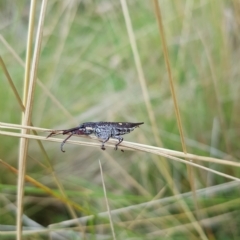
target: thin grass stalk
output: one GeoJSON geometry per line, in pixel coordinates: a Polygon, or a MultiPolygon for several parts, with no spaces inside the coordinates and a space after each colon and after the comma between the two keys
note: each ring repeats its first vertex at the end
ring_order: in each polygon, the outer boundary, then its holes
{"type": "MultiPolygon", "coordinates": [[[[49,90],[39,79],[37,79],[37,83],[39,86],[44,92],[53,102],[56,106],[57,107],[63,112],[68,119],[70,119],[73,124],[74,124],[78,123],[76,121],[69,112],[49,90]]],[[[15,51],[1,35],[0,36],[0,40],[3,44],[9,51],[20,65],[21,66],[24,68],[25,66],[23,61],[15,51]]]]}
{"type": "MultiPolygon", "coordinates": [[[[23,114],[25,112],[25,108],[23,103],[17,90],[3,61],[0,55],[0,64],[2,65],[3,69],[3,70],[12,89],[23,114]]],[[[48,155],[40,140],[37,141],[37,142],[43,154],[44,155],[51,173],[56,184],[64,197],[67,198],[62,185],[58,179],[50,163],[50,160],[48,155]]],[[[74,210],[71,205],[67,204],[67,207],[69,211],[73,218],[77,218],[77,216],[74,210]]],[[[34,135],[38,135],[36,131],[36,128],[32,127],[21,128],[23,129],[28,129],[26,130],[32,129],[34,135]]],[[[80,231],[81,232],[83,232],[82,226],[79,225],[80,231]]],[[[25,82],[28,86],[28,79],[25,79],[25,82]]],[[[33,126],[32,122],[30,122],[30,125],[33,126]]],[[[30,62],[30,58],[26,60],[30,62]]],[[[25,91],[24,94],[24,98],[26,94],[26,92],[25,91]]],[[[26,66],[26,71],[28,71],[28,69],[26,66]]],[[[27,73],[25,77],[29,76],[28,75],[27,73]]],[[[84,232],[83,234],[83,239],[84,237],[84,232]]]]}
{"type": "MultiPolygon", "coordinates": [[[[161,11],[160,6],[157,0],[153,0],[156,17],[160,35],[161,38],[164,57],[165,63],[167,69],[169,82],[170,86],[171,93],[174,105],[174,108],[178,126],[183,152],[187,154],[187,150],[184,137],[183,129],[181,121],[180,113],[177,100],[174,84],[173,79],[171,68],[170,61],[168,53],[167,45],[165,37],[164,28],[162,21],[161,11]]],[[[195,186],[194,188],[193,180],[192,176],[191,169],[189,169],[190,175],[190,182],[193,187],[194,192],[195,190],[195,186]]]]}
{"type": "MultiPolygon", "coordinates": [[[[21,62],[22,60],[19,56],[14,50],[8,43],[2,35],[0,33],[0,40],[3,44],[9,51],[10,53],[11,51],[11,53],[18,62],[21,62]]],[[[24,62],[23,65],[24,67],[24,62]]]]}
{"type": "MultiPolygon", "coordinates": [[[[31,64],[32,50],[32,46],[34,30],[34,22],[36,10],[36,2],[38,1],[31,1],[31,5],[29,19],[29,23],[27,40],[26,51],[25,72],[24,81],[23,102],[23,105],[26,106],[27,102],[28,91],[29,87],[30,71],[31,64]]],[[[24,115],[23,113],[23,117],[24,119],[24,115]]]]}
{"type": "MultiPolygon", "coordinates": [[[[25,108],[25,112],[24,117],[22,121],[23,125],[27,126],[30,125],[31,120],[33,100],[36,80],[37,78],[37,68],[39,60],[41,45],[43,26],[46,9],[47,4],[47,0],[43,0],[42,4],[36,38],[36,42],[33,59],[30,79],[29,86],[28,94],[25,108]]],[[[18,188],[17,197],[17,225],[17,240],[22,240],[22,223],[23,203],[24,189],[24,185],[26,166],[26,160],[28,145],[28,139],[22,137],[20,141],[19,162],[18,188]]],[[[34,5],[32,0],[31,4],[30,15],[36,15],[33,7],[34,5]]],[[[24,128],[21,133],[25,134],[28,132],[24,128]]],[[[29,18],[33,19],[34,17],[29,18]]],[[[27,49],[31,48],[31,46],[28,48],[27,49]]],[[[30,37],[27,39],[31,39],[30,37]]],[[[30,23],[33,24],[33,22],[30,23]]],[[[31,34],[31,32],[28,33],[31,34]]],[[[24,75],[27,76],[27,74],[24,75]]]]}
{"type": "MultiPolygon", "coordinates": [[[[53,61],[54,65],[52,67],[52,71],[51,69],[52,76],[49,77],[50,81],[48,84],[48,88],[51,89],[54,84],[56,84],[54,76],[55,73],[56,75],[57,68],[59,64],[61,57],[62,53],[63,53],[66,40],[69,34],[70,28],[71,30],[72,23],[74,19],[78,9],[79,8],[75,5],[79,3],[75,1],[62,1],[62,4],[66,6],[66,11],[63,15],[62,13],[63,20],[61,34],[59,41],[56,48],[55,53],[53,57],[53,61]]],[[[43,98],[42,101],[42,106],[45,106],[47,101],[47,98],[43,98]]],[[[66,113],[66,109],[62,111],[66,113]]],[[[70,118],[73,122],[72,116],[70,118]]]]}
{"type": "MultiPolygon", "coordinates": [[[[232,213],[227,213],[205,219],[200,220],[201,227],[202,226],[206,228],[213,227],[213,228],[217,226],[215,225],[220,225],[220,223],[224,223],[223,224],[227,222],[232,221],[233,217],[234,217],[234,213],[230,212],[232,213]]],[[[151,237],[156,236],[166,236],[168,233],[171,237],[172,234],[181,232],[182,233],[192,230],[192,224],[190,223],[186,223],[188,224],[182,224],[178,226],[170,227],[169,227],[166,229],[154,231],[146,235],[151,237]]],[[[193,238],[194,239],[193,240],[197,240],[200,238],[193,238]]],[[[215,239],[214,237],[213,235],[213,239],[215,239]]],[[[191,237],[190,239],[192,240],[192,238],[191,237]]]]}
{"type": "Polygon", "coordinates": [[[214,93],[217,104],[217,110],[220,121],[220,122],[222,129],[221,133],[222,131],[224,141],[227,151],[229,154],[233,151],[231,151],[231,146],[228,139],[227,130],[228,128],[225,119],[222,107],[221,105],[222,101],[221,96],[218,89],[217,83],[218,81],[216,75],[216,69],[214,65],[214,61],[212,59],[209,49],[209,47],[205,40],[200,32],[198,32],[198,35],[204,47],[204,48],[206,55],[207,60],[209,65],[211,75],[211,79],[213,83],[214,89],[214,93]]]}
{"type": "Polygon", "coordinates": [[[156,119],[154,113],[150,100],[149,94],[148,94],[146,81],[143,70],[139,54],[137,47],[136,40],[133,30],[131,20],[129,13],[128,8],[126,1],[127,0],[120,0],[124,17],[127,30],[131,47],[132,49],[134,60],[136,66],[137,74],[138,72],[138,77],[142,91],[143,96],[146,107],[151,124],[152,130],[153,135],[157,145],[162,147],[162,143],[160,138],[158,134],[158,128],[156,123],[156,119]]]}
{"type": "MultiPolygon", "coordinates": [[[[111,213],[116,217],[122,214],[128,213],[128,212],[142,209],[148,207],[154,208],[160,205],[164,205],[169,204],[174,201],[176,201],[176,196],[169,196],[171,197],[166,197],[162,199],[148,201],[143,203],[133,205],[112,210],[111,213]]],[[[211,196],[212,194],[216,194],[221,192],[228,192],[234,188],[238,188],[240,184],[236,181],[232,181],[232,182],[225,183],[223,184],[219,184],[222,186],[215,186],[197,190],[197,194],[200,196],[211,196]]],[[[66,220],[68,221],[63,221],[60,223],[52,224],[51,226],[55,228],[72,226],[70,225],[76,224],[76,220],[66,220]]],[[[84,223],[92,219],[93,218],[92,214],[91,216],[87,216],[81,217],[77,220],[83,223],[84,223]]],[[[189,198],[193,197],[191,192],[186,192],[188,193],[183,193],[179,195],[184,198],[189,198]]],[[[98,214],[99,215],[96,216],[105,218],[108,214],[109,213],[105,211],[98,214]]],[[[235,201],[234,204],[236,204],[235,201]]]]}
{"type": "MultiPolygon", "coordinates": [[[[126,0],[120,0],[124,17],[129,39],[133,54],[135,64],[138,75],[138,77],[142,91],[143,96],[146,107],[150,121],[153,135],[156,143],[158,146],[162,146],[162,142],[160,137],[158,133],[158,129],[155,116],[152,107],[149,95],[147,89],[146,81],[145,78],[140,58],[139,53],[137,47],[136,40],[132,26],[131,19],[130,17],[126,0]]],[[[169,165],[167,161],[161,157],[162,162],[161,166],[156,156],[153,160],[159,171],[166,179],[169,185],[169,186],[173,186],[173,183],[172,178],[166,175],[169,171],[170,173],[169,165]]]]}
{"type": "MultiPolygon", "coordinates": [[[[161,152],[177,157],[187,158],[192,159],[198,161],[202,161],[211,163],[215,163],[223,165],[238,167],[240,167],[240,164],[238,159],[234,159],[235,161],[228,160],[226,159],[222,159],[211,157],[209,157],[187,153],[187,156],[185,153],[178,151],[165,148],[162,148],[144,144],[130,142],[123,140],[125,141],[121,143],[120,147],[128,147],[125,149],[130,150],[134,150],[131,148],[136,148],[136,147],[141,151],[145,151],[149,150],[159,152],[161,152]]],[[[22,129],[26,129],[38,131],[48,133],[54,131],[53,129],[43,128],[28,126],[23,126],[18,124],[6,123],[0,122],[0,128],[5,129],[17,130],[22,129]]],[[[54,142],[61,142],[62,140],[63,139],[53,138],[48,138],[40,136],[26,135],[22,135],[19,133],[4,131],[0,131],[0,134],[8,136],[18,137],[25,136],[25,137],[37,140],[43,140],[54,142]]],[[[77,145],[81,145],[81,141],[74,141],[68,140],[68,143],[72,143],[77,145]]],[[[87,136],[76,136],[77,137],[85,138],[89,139],[89,137],[87,136]]],[[[110,139],[110,142],[114,142],[114,144],[116,140],[110,139]]],[[[113,146],[109,144],[105,146],[113,146]]],[[[92,139],[98,139],[92,137],[92,139]]],[[[93,146],[91,145],[85,145],[88,146],[93,146]]],[[[86,142],[86,144],[90,144],[88,143],[86,142]]]]}
{"type": "MultiPolygon", "coordinates": [[[[36,141],[38,142],[39,146],[45,157],[47,161],[48,165],[49,168],[55,182],[59,189],[61,193],[64,198],[67,198],[62,185],[58,179],[50,163],[50,160],[47,153],[40,140],[36,141]]],[[[13,82],[1,57],[0,55],[0,62],[3,68],[3,70],[13,91],[19,105],[23,113],[25,112],[25,108],[20,97],[16,88],[13,82]]],[[[73,208],[70,204],[67,204],[67,206],[68,210],[73,218],[77,218],[77,214],[75,212],[73,208]]],[[[23,128],[22,127],[22,131],[24,129],[28,132],[29,129],[32,128],[34,135],[37,135],[37,132],[36,132],[34,127],[27,127],[23,128]]],[[[83,233],[83,239],[84,237],[84,231],[81,225],[79,223],[79,232],[82,233],[83,233]]],[[[28,79],[25,79],[25,82],[28,86],[28,79]]],[[[24,92],[24,97],[26,97],[25,95],[28,93],[24,92]]],[[[33,126],[32,122],[30,122],[30,125],[33,126]]],[[[27,61],[31,61],[29,57],[27,61]]],[[[25,77],[29,75],[27,73],[25,77]]],[[[26,71],[28,71],[26,66],[26,71]]],[[[35,11],[35,6],[34,9],[35,11]]]]}
{"type": "Polygon", "coordinates": [[[148,191],[137,181],[114,159],[111,155],[106,152],[104,152],[104,155],[107,159],[113,165],[116,170],[117,168],[119,173],[120,172],[123,176],[123,178],[127,180],[129,184],[130,185],[139,191],[139,193],[140,193],[145,196],[151,197],[151,195],[149,191],[148,191]]]}
{"type": "MultiPolygon", "coordinates": [[[[234,180],[240,181],[240,178],[234,177],[230,175],[226,174],[220,172],[200,165],[183,159],[172,156],[173,155],[166,154],[160,151],[154,150],[151,149],[146,147],[146,148],[142,147],[143,145],[139,148],[138,144],[127,142],[123,142],[125,143],[121,143],[125,150],[133,150],[151,153],[157,155],[165,157],[182,163],[202,169],[216,174],[225,177],[229,179],[234,180]]],[[[59,142],[63,142],[62,141],[61,139],[53,138],[48,138],[39,136],[35,136],[27,134],[10,133],[8,132],[0,131],[0,135],[12,136],[21,138],[38,139],[45,141],[59,142]]],[[[77,141],[69,140],[68,143],[72,143],[73,144],[86,146],[97,147],[99,148],[101,145],[101,143],[93,143],[89,142],[77,141]]],[[[106,147],[110,147],[114,148],[115,146],[116,141],[113,141],[113,144],[105,144],[106,147]]]]}
{"type": "Polygon", "coordinates": [[[183,152],[187,153],[187,151],[184,137],[182,125],[181,120],[180,113],[177,101],[177,99],[174,86],[173,78],[171,69],[170,60],[168,54],[167,44],[166,42],[163,24],[162,21],[160,6],[157,0],[153,0],[156,17],[160,35],[163,47],[164,58],[169,78],[169,80],[170,88],[174,105],[174,108],[176,116],[177,122],[181,140],[183,151],[183,152]]]}
{"type": "Polygon", "coordinates": [[[107,210],[109,218],[111,229],[113,237],[114,240],[116,240],[116,236],[113,224],[113,222],[110,208],[107,196],[106,188],[105,186],[103,174],[102,167],[100,160],[99,161],[99,165],[100,169],[101,177],[103,188],[105,200],[106,202],[107,210]]]}
{"type": "MultiPolygon", "coordinates": [[[[64,188],[53,170],[51,166],[51,173],[54,179],[56,184],[60,191],[60,192],[64,199],[67,199],[66,204],[68,210],[70,214],[73,219],[77,219],[77,215],[74,209],[75,205],[71,204],[72,203],[70,200],[70,203],[68,197],[65,193],[64,188]]],[[[80,234],[83,239],[86,239],[85,233],[85,229],[81,224],[79,221],[78,226],[78,230],[80,234]]],[[[86,213],[87,211],[85,210],[82,212],[86,213]]]]}
{"type": "MultiPolygon", "coordinates": [[[[215,163],[223,165],[231,166],[240,167],[239,159],[235,159],[235,161],[228,160],[215,158],[213,157],[209,157],[187,153],[187,155],[184,153],[179,151],[163,148],[142,144],[131,142],[125,141],[125,140],[121,143],[120,147],[127,150],[134,150],[136,149],[140,151],[144,151],[146,152],[150,151],[158,153],[162,152],[166,154],[178,157],[193,159],[197,161],[202,161],[211,163],[215,163]]],[[[34,130],[42,132],[51,132],[55,130],[51,129],[48,129],[36,127],[28,126],[24,126],[17,124],[12,124],[0,122],[0,128],[5,129],[17,130],[21,129],[25,129],[34,130]]],[[[0,134],[8,136],[19,137],[23,136],[29,138],[37,140],[43,140],[54,142],[61,142],[62,140],[63,139],[52,138],[48,138],[41,136],[36,136],[28,134],[29,135],[22,135],[19,133],[4,131],[0,131],[0,134]]],[[[94,146],[90,143],[80,141],[76,141],[68,140],[67,143],[79,145],[90,146],[94,146]]],[[[80,136],[74,136],[77,137],[85,138],[89,139],[89,137],[84,135],[80,136]]],[[[109,142],[115,143],[116,141],[117,140],[111,139],[110,138],[109,142]]],[[[91,137],[91,139],[97,140],[97,138],[91,137]]],[[[105,145],[108,146],[114,147],[110,144],[105,145]]],[[[99,144],[96,145],[99,146],[99,144]]]]}
{"type": "MultiPolygon", "coordinates": [[[[25,175],[25,180],[31,183],[37,187],[41,189],[48,194],[54,197],[60,201],[65,204],[71,205],[72,206],[77,210],[84,213],[89,214],[89,211],[88,211],[79,205],[74,202],[73,202],[67,198],[56,193],[51,189],[39,182],[33,178],[27,175],[25,175]]],[[[0,163],[2,164],[9,169],[9,170],[18,175],[19,173],[19,171],[15,168],[10,165],[6,162],[1,159],[0,158],[0,163]]]]}
{"type": "Polygon", "coordinates": [[[147,214],[147,208],[150,206],[151,202],[158,199],[162,196],[166,189],[166,187],[163,187],[158,193],[158,194],[154,196],[155,197],[151,199],[148,204],[141,209],[141,211],[134,220],[134,221],[131,222],[128,226],[129,229],[132,229],[135,225],[135,221],[140,219],[145,216],[144,215],[146,212],[147,214]]]}
{"type": "Polygon", "coordinates": [[[12,89],[15,96],[20,107],[23,113],[25,110],[25,108],[20,97],[16,88],[8,71],[4,62],[1,56],[0,57],[0,63],[3,69],[3,71],[10,85],[11,89],[12,89]]]}
{"type": "MultiPolygon", "coordinates": [[[[167,69],[169,82],[172,96],[174,104],[175,113],[177,121],[179,131],[181,140],[182,148],[184,153],[187,154],[187,150],[184,137],[183,128],[182,126],[180,113],[177,101],[176,93],[175,91],[172,73],[171,68],[170,61],[168,53],[167,45],[165,37],[164,28],[162,21],[161,10],[158,0],[153,0],[156,17],[158,25],[159,31],[161,37],[163,49],[165,64],[167,69]]],[[[196,189],[193,174],[193,170],[194,170],[191,166],[187,166],[189,179],[191,188],[193,192],[194,201],[195,207],[198,213],[198,206],[196,194],[196,189]]],[[[197,229],[202,239],[207,239],[207,237],[199,224],[196,224],[197,229]]],[[[186,210],[188,209],[187,205],[183,204],[183,205],[186,210]]],[[[190,216],[190,213],[189,215],[195,222],[193,215],[190,216]]],[[[199,214],[196,215],[199,217],[199,214]]]]}

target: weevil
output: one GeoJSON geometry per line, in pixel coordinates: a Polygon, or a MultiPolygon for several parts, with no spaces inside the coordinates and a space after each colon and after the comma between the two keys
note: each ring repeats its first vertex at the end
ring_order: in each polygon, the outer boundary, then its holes
{"type": "Polygon", "coordinates": [[[138,123],[122,122],[87,122],[82,124],[81,124],[77,127],[69,129],[52,131],[51,132],[47,137],[48,139],[48,137],[60,134],[59,132],[60,132],[64,135],[69,134],[69,135],[61,144],[61,151],[64,152],[63,147],[67,140],[74,135],[94,135],[102,142],[101,149],[105,151],[105,147],[104,144],[111,138],[117,139],[119,141],[118,142],[115,146],[115,150],[117,150],[119,145],[123,140],[123,136],[122,138],[121,135],[127,134],[134,130],[137,127],[142,124],[144,123],[142,122],[138,123]]]}

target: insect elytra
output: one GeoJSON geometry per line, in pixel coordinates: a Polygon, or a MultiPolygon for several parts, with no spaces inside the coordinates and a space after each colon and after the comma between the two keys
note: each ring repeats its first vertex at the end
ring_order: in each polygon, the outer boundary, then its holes
{"type": "Polygon", "coordinates": [[[137,127],[142,124],[145,124],[142,122],[138,123],[124,122],[87,122],[82,124],[81,124],[77,127],[64,130],[57,130],[51,131],[51,132],[47,137],[47,138],[51,136],[57,135],[62,133],[64,135],[69,134],[69,136],[62,142],[61,147],[61,151],[64,152],[63,147],[63,146],[70,137],[74,135],[95,135],[102,143],[101,149],[105,151],[105,147],[104,145],[110,138],[117,139],[118,143],[114,146],[116,151],[118,149],[118,145],[123,141],[122,135],[127,134],[134,130],[137,127]]]}

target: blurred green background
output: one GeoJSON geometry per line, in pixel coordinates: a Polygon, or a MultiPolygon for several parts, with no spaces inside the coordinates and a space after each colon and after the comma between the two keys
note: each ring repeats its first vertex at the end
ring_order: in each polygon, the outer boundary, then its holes
{"type": "MultiPolygon", "coordinates": [[[[162,147],[155,141],[150,119],[139,80],[120,1],[101,0],[93,1],[61,1],[53,0],[48,2],[44,26],[42,48],[38,71],[39,83],[36,87],[32,119],[34,126],[53,129],[67,129],[88,121],[111,121],[142,122],[146,123],[128,135],[124,136],[124,140],[182,151],[161,41],[152,1],[127,1],[128,8],[146,83],[146,88],[157,125],[156,133],[162,143],[162,147]]],[[[240,235],[239,185],[224,178],[202,170],[194,169],[194,178],[196,189],[202,189],[201,194],[197,194],[198,214],[194,205],[186,165],[168,160],[166,169],[172,180],[172,186],[162,173],[161,165],[164,159],[142,152],[125,151],[124,153],[109,148],[104,152],[97,148],[65,144],[65,155],[59,149],[60,144],[44,141],[43,144],[51,161],[51,166],[63,186],[68,197],[95,214],[106,211],[98,160],[102,161],[104,177],[111,209],[125,209],[113,217],[117,239],[205,239],[199,233],[178,200],[172,196],[175,188],[183,196],[189,210],[198,220],[206,239],[239,239],[240,235]],[[124,208],[151,201],[155,197],[161,201],[150,207],[141,207],[129,211],[124,208]]],[[[239,146],[240,128],[239,124],[240,108],[239,56],[240,52],[240,2],[236,0],[177,0],[159,0],[178,103],[188,152],[201,155],[238,161],[240,155],[239,146]]],[[[20,95],[22,96],[24,79],[24,64],[26,52],[30,1],[6,1],[0,0],[0,54],[20,95]]],[[[26,183],[24,215],[35,223],[45,227],[72,218],[67,206],[30,184],[26,183]]],[[[15,230],[16,175],[0,165],[0,226],[3,239],[14,239],[14,234],[2,234],[8,230],[15,230]]],[[[35,140],[30,140],[28,155],[27,174],[54,190],[59,191],[48,168],[44,167],[45,158],[35,140]]],[[[0,122],[21,124],[21,110],[1,68],[0,75],[0,122]]],[[[85,237],[80,235],[73,229],[65,232],[67,239],[112,239],[108,217],[86,222],[87,229],[85,237]]],[[[18,163],[19,138],[0,135],[0,158],[16,168],[18,163]]],[[[229,166],[197,162],[208,167],[238,177],[240,169],[229,166]]],[[[24,235],[26,239],[46,239],[46,235],[41,235],[36,228],[34,235],[24,235]]],[[[41,6],[38,0],[35,21],[36,27],[41,6]]],[[[28,221],[24,221],[24,227],[33,227],[28,221]]],[[[76,212],[78,218],[84,215],[80,212],[76,212]]],[[[51,239],[58,239],[55,235],[51,239]]]]}

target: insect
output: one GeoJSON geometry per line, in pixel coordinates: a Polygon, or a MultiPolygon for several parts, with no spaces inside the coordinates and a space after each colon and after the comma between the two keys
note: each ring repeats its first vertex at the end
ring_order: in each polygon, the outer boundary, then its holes
{"type": "Polygon", "coordinates": [[[94,135],[102,142],[101,149],[105,151],[105,147],[104,144],[111,138],[117,139],[119,141],[118,142],[115,146],[115,150],[117,150],[119,145],[123,140],[124,139],[120,136],[129,133],[135,129],[137,127],[142,124],[144,123],[142,122],[138,123],[122,122],[87,122],[82,124],[77,127],[65,130],[61,130],[51,131],[51,132],[47,137],[47,138],[51,136],[57,135],[62,133],[64,135],[69,134],[69,135],[61,144],[61,151],[64,152],[63,147],[63,146],[70,137],[74,135],[94,135]]]}

